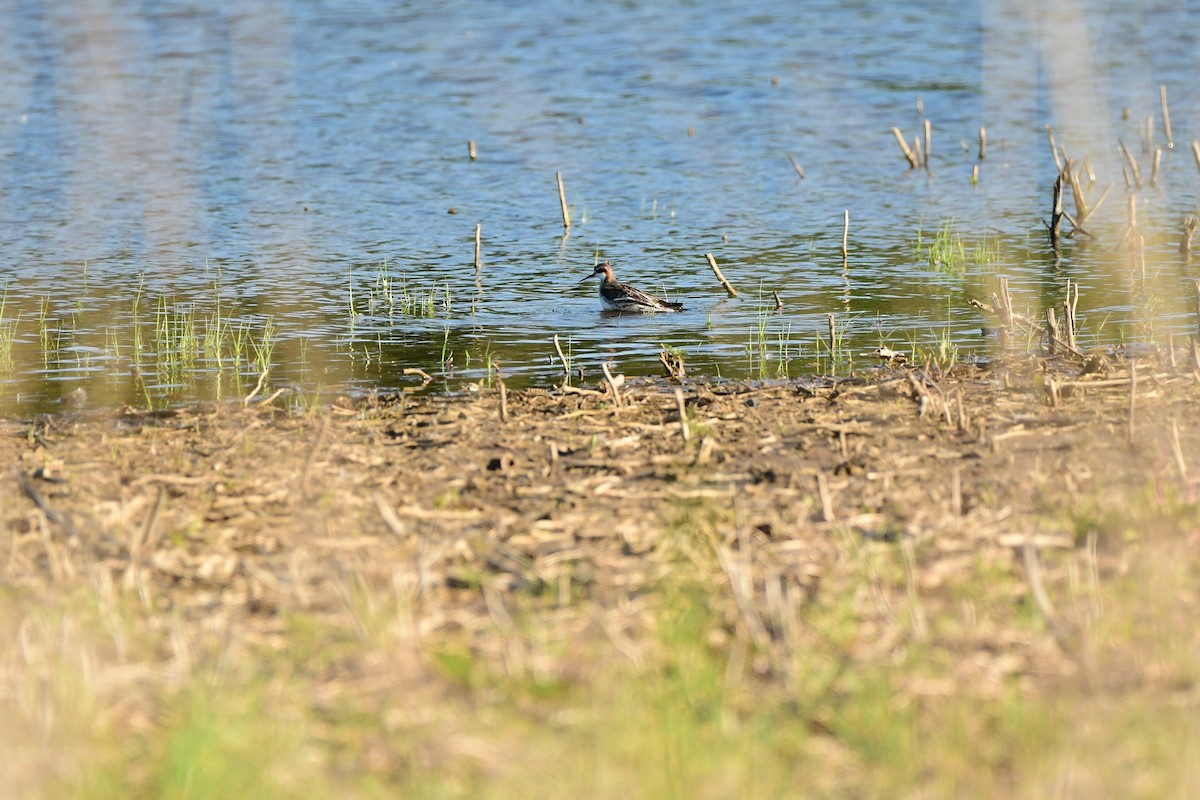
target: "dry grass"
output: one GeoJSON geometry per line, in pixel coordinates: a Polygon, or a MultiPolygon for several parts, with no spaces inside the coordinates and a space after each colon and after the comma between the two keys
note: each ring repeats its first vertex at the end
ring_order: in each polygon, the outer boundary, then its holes
{"type": "Polygon", "coordinates": [[[497,397],[396,397],[293,417],[258,408],[0,421],[0,538],[6,558],[0,584],[0,739],[14,796],[466,797],[987,796],[1193,796],[1200,787],[1196,733],[1200,432],[1196,378],[1160,365],[1140,367],[1133,442],[1124,369],[1086,377],[1024,361],[983,373],[963,368],[936,381],[918,372],[885,372],[870,381],[805,381],[766,386],[684,384],[689,437],[683,438],[674,388],[651,383],[567,395],[509,391],[502,424],[497,397]]]}

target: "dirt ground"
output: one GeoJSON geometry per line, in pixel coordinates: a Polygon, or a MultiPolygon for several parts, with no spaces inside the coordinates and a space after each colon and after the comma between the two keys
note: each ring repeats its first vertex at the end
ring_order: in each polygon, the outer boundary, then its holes
{"type": "MultiPolygon", "coordinates": [[[[910,676],[913,695],[1048,690],[1094,669],[1073,606],[1062,603],[1081,563],[1100,577],[1128,568],[1123,516],[1165,494],[1194,509],[1200,485],[1200,378],[1190,364],[1097,359],[1085,365],[1022,359],[934,375],[907,367],[882,368],[863,377],[770,383],[640,381],[547,391],[483,388],[457,396],[405,393],[337,403],[298,416],[268,405],[204,407],[157,413],[80,411],[35,420],[0,419],[0,537],[5,593],[22,608],[83,588],[144,610],[137,624],[160,629],[159,645],[139,655],[96,659],[115,688],[147,679],[181,680],[206,651],[218,658],[297,647],[292,620],[300,613],[369,629],[371,599],[382,594],[412,598],[413,635],[423,642],[454,640],[499,671],[547,674],[582,683],[607,666],[594,660],[596,639],[610,643],[614,660],[637,664],[654,645],[653,589],[689,558],[724,588],[712,600],[722,624],[705,633],[713,647],[746,654],[733,666],[753,680],[759,698],[790,692],[801,678],[788,655],[815,634],[804,626],[806,609],[853,594],[854,632],[838,645],[850,663],[892,658],[912,640],[945,650],[948,667],[939,674],[910,676]],[[539,621],[554,647],[514,649],[510,635],[516,612],[539,621]],[[999,594],[964,595],[960,577],[984,564],[994,567],[999,594]],[[853,554],[873,547],[896,554],[894,575],[853,554]],[[938,620],[966,615],[974,624],[946,627],[938,620]]],[[[424,668],[350,658],[310,679],[315,703],[391,681],[431,685],[424,668]]],[[[116,730],[151,730],[158,723],[152,703],[126,699],[104,706],[116,730]]],[[[1179,533],[1188,548],[1200,540],[1195,518],[1184,514],[1179,533]]]]}

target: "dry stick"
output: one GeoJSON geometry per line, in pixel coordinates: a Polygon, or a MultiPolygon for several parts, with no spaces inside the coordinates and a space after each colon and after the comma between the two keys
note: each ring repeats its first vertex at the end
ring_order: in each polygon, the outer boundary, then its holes
{"type": "Polygon", "coordinates": [[[738,296],[738,292],[727,280],[720,270],[712,253],[705,253],[705,258],[718,280],[728,293],[729,297],[733,298],[738,296]]]}
{"type": "Polygon", "coordinates": [[[256,387],[243,401],[243,406],[247,407],[255,396],[261,391],[270,368],[263,370],[259,377],[256,387]]]}
{"type": "Polygon", "coordinates": [[[563,366],[565,376],[569,379],[570,375],[570,370],[569,363],[564,354],[560,344],[558,335],[554,333],[553,342],[558,355],[563,366]]]}
{"type": "Polygon", "coordinates": [[[1160,101],[1164,132],[1166,137],[1168,149],[1173,149],[1173,139],[1168,107],[1167,96],[1165,84],[1160,84],[1160,101]]]}
{"type": "Polygon", "coordinates": [[[477,274],[481,271],[481,224],[477,223],[475,230],[475,239],[474,264],[477,274]]]}
{"type": "Polygon", "coordinates": [[[1191,144],[1192,152],[1198,169],[1200,169],[1200,140],[1193,140],[1191,144]]]}
{"type": "Polygon", "coordinates": [[[1183,225],[1183,234],[1179,246],[1179,252],[1185,256],[1185,258],[1190,258],[1192,247],[1192,241],[1198,224],[1200,224],[1200,220],[1195,216],[1190,215],[1185,218],[1183,225]]]}
{"type": "Polygon", "coordinates": [[[1145,126],[1144,139],[1144,148],[1147,153],[1152,153],[1155,147],[1154,138],[1154,128],[1152,115],[1147,115],[1145,126]]]}
{"type": "Polygon", "coordinates": [[[1186,484],[1188,479],[1188,475],[1187,466],[1180,441],[1177,420],[1172,418],[1172,446],[1173,452],[1182,481],[1186,484]]]}
{"type": "Polygon", "coordinates": [[[802,167],[789,152],[787,156],[793,167],[800,179],[804,179],[806,176],[802,167]]]}
{"type": "Polygon", "coordinates": [[[848,261],[848,241],[849,219],[849,214],[848,210],[844,210],[844,225],[842,243],[842,248],[844,267],[845,267],[848,261]]]}
{"type": "Polygon", "coordinates": [[[830,357],[831,359],[835,358],[836,338],[836,321],[835,314],[829,313],[827,316],[829,335],[829,343],[830,357]]]}
{"type": "Polygon", "coordinates": [[[1072,350],[1076,350],[1076,312],[1078,301],[1078,284],[1068,279],[1066,289],[1066,299],[1064,303],[1064,320],[1067,330],[1067,344],[1072,350]]]}
{"type": "Polygon", "coordinates": [[[985,159],[986,151],[986,132],[984,127],[980,125],[979,132],[979,142],[978,159],[981,161],[985,159]]]}
{"type": "Polygon", "coordinates": [[[690,441],[691,436],[687,417],[684,397],[681,389],[677,387],[674,391],[680,422],[681,435],[685,443],[690,441]]]}
{"type": "Polygon", "coordinates": [[[1130,168],[1130,172],[1133,178],[1134,189],[1141,189],[1142,183],[1140,169],[1135,158],[1124,143],[1119,138],[1118,143],[1123,153],[1130,168]]]}
{"type": "Polygon", "coordinates": [[[972,172],[971,181],[972,185],[977,185],[979,181],[979,164],[977,163],[972,166],[972,172]]]}
{"type": "Polygon", "coordinates": [[[1200,332],[1200,280],[1196,280],[1194,283],[1196,306],[1198,334],[1200,332]]]}
{"type": "Polygon", "coordinates": [[[1057,252],[1059,248],[1059,228],[1063,215],[1062,201],[1063,171],[1060,171],[1053,184],[1053,195],[1051,221],[1049,225],[1049,236],[1053,249],[1057,252]]]}
{"type": "Polygon", "coordinates": [[[822,519],[827,523],[832,523],[834,520],[834,512],[832,500],[830,495],[826,477],[823,472],[818,472],[816,476],[817,491],[822,511],[822,519]]]}
{"type": "Polygon", "coordinates": [[[1049,305],[1046,310],[1047,325],[1049,334],[1048,351],[1050,356],[1055,355],[1059,336],[1059,327],[1054,307],[1049,305]]]}
{"type": "Polygon", "coordinates": [[[927,171],[930,169],[931,145],[931,124],[929,120],[925,118],[924,123],[924,166],[927,171]]]}
{"type": "Polygon", "coordinates": [[[507,389],[498,363],[494,362],[496,369],[496,377],[499,389],[499,414],[502,422],[507,422],[509,418],[507,406],[507,389]]]}
{"type": "Polygon", "coordinates": [[[1163,152],[1162,148],[1155,148],[1150,183],[1151,188],[1158,188],[1158,178],[1162,153],[1163,152]]]}
{"type": "Polygon", "coordinates": [[[1066,172],[1076,211],[1076,215],[1079,224],[1083,224],[1091,214],[1091,210],[1088,206],[1081,184],[1078,170],[1073,168],[1073,162],[1069,161],[1066,166],[1066,172]]]}
{"type": "Polygon", "coordinates": [[[571,226],[571,221],[570,214],[565,195],[563,180],[560,172],[556,172],[557,187],[560,201],[561,213],[565,232],[566,230],[568,233],[571,226]]]}
{"type": "Polygon", "coordinates": [[[919,136],[914,136],[913,145],[913,151],[916,159],[919,165],[925,163],[921,141],[919,136]]]}
{"type": "Polygon", "coordinates": [[[1136,363],[1133,359],[1129,359],[1129,365],[1130,387],[1128,409],[1128,435],[1130,443],[1134,442],[1135,430],[1135,414],[1137,375],[1136,363]]]}
{"type": "Polygon", "coordinates": [[[470,160],[476,160],[476,145],[474,140],[468,140],[468,146],[469,156],[470,160]]]}
{"type": "Polygon", "coordinates": [[[1051,126],[1048,123],[1045,127],[1056,165],[1060,173],[1062,172],[1063,164],[1054,137],[1051,126]]]}
{"type": "Polygon", "coordinates": [[[602,362],[602,369],[606,380],[615,398],[615,403],[617,407],[623,407],[624,402],[619,390],[618,384],[609,369],[607,362],[602,362]]]}
{"type": "MultiPolygon", "coordinates": [[[[913,151],[908,145],[901,132],[898,127],[892,127],[891,130],[896,140],[911,168],[916,168],[918,164],[917,158],[913,151]]],[[[1198,166],[1200,164],[1200,155],[1197,155],[1198,166]]],[[[1197,145],[1197,152],[1200,153],[1200,144],[1197,145]]]]}
{"type": "Polygon", "coordinates": [[[772,293],[775,302],[775,306],[774,310],[778,311],[782,309],[784,304],[779,295],[777,290],[773,290],[772,293]]]}

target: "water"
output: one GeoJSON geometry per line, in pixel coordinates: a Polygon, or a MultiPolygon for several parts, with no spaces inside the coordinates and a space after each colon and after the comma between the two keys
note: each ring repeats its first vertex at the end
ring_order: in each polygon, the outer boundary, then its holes
{"type": "Polygon", "coordinates": [[[884,343],[901,350],[981,357],[992,347],[968,298],[987,298],[1000,274],[1011,278],[1016,305],[1034,315],[1064,298],[1066,279],[1078,281],[1086,343],[1104,345],[1195,330],[1191,282],[1199,275],[1175,251],[1184,216],[1196,212],[1200,178],[1188,145],[1200,133],[1196,4],[1075,2],[1045,8],[1035,3],[590,3],[523,2],[220,4],[86,0],[74,3],[0,2],[0,280],[6,291],[0,326],[0,413],[36,412],[83,386],[94,404],[160,405],[248,393],[267,364],[271,383],[313,394],[417,385],[404,368],[421,368],[451,388],[486,379],[493,359],[509,381],[547,386],[562,375],[551,339],[557,333],[577,369],[595,379],[604,359],[628,374],[655,374],[662,344],[682,350],[690,373],[760,378],[866,365],[861,353],[884,343]],[[1087,160],[1097,177],[1088,197],[1115,186],[1088,227],[1096,239],[1068,241],[1056,260],[1044,233],[1055,167],[1044,128],[1048,122],[1070,156],[1087,160]],[[1148,182],[1152,158],[1143,129],[1152,116],[1156,146],[1164,146],[1158,85],[1168,86],[1174,148],[1164,152],[1157,183],[1136,193],[1148,269],[1145,283],[1117,245],[1129,219],[1118,137],[1132,149],[1148,182]],[[598,258],[612,258],[619,277],[687,304],[684,313],[639,317],[602,315],[594,284],[578,285],[598,258]],[[930,270],[923,249],[946,224],[964,243],[968,266],[962,275],[930,270]],[[927,117],[933,126],[931,170],[909,170],[889,131],[896,125],[911,142],[927,117]],[[728,301],[704,261],[710,251],[743,296],[728,301]],[[575,225],[564,238],[554,173],[562,172],[575,225]],[[823,337],[833,312],[845,345],[832,364],[823,337]],[[840,244],[844,210],[850,213],[850,259],[844,270],[840,244]],[[475,224],[482,225],[482,271],[473,263],[475,224]],[[988,157],[977,160],[979,126],[987,126],[988,157]],[[790,152],[806,171],[802,181],[787,160],[790,152]]]}

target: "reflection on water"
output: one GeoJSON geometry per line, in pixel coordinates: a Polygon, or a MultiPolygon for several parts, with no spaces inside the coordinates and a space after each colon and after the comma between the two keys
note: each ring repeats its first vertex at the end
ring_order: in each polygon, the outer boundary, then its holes
{"type": "Polygon", "coordinates": [[[1190,330],[1193,268],[1176,251],[1184,217],[1196,211],[1200,179],[1188,145],[1199,136],[1196,29],[1186,13],[1147,3],[920,3],[585,4],[459,2],[399,5],[378,1],[221,7],[176,0],[146,6],[121,0],[0,4],[0,268],[0,413],[27,413],[83,385],[95,403],[157,404],[246,394],[269,362],[272,383],[326,392],[404,385],[406,367],[452,376],[449,385],[487,379],[498,362],[508,380],[548,384],[563,371],[551,338],[557,333],[575,368],[596,377],[602,359],[629,373],[656,373],[663,346],[682,352],[690,372],[760,378],[850,367],[848,356],[879,346],[974,356],[990,347],[968,298],[990,295],[999,274],[1011,278],[1017,305],[1034,315],[1063,300],[1066,280],[1079,281],[1084,332],[1092,344],[1190,330]],[[1055,168],[1044,126],[1081,169],[1089,202],[1114,185],[1104,205],[1056,259],[1045,235],[1055,168]],[[593,284],[576,285],[598,258],[612,258],[623,279],[687,304],[680,315],[603,317],[593,284]],[[1144,174],[1135,209],[1146,252],[1146,282],[1119,244],[1129,222],[1127,174],[1117,139],[1128,145],[1144,174]],[[910,170],[889,130],[916,137],[931,122],[930,170],[910,170]],[[963,255],[957,266],[932,268],[927,249],[946,227],[963,255]],[[562,171],[575,225],[564,238],[554,175],[562,171]],[[710,251],[742,295],[728,301],[703,259],[710,251]],[[1158,85],[1168,88],[1173,142],[1166,142],[1158,85]],[[829,351],[828,313],[837,314],[840,349],[829,351]],[[842,269],[842,220],[850,212],[849,259],[842,269]],[[474,225],[482,224],[482,269],[474,266],[474,225]],[[987,129],[987,158],[978,159],[979,127],[987,129]],[[1155,149],[1163,148],[1158,174],[1150,181],[1155,149]]]}

